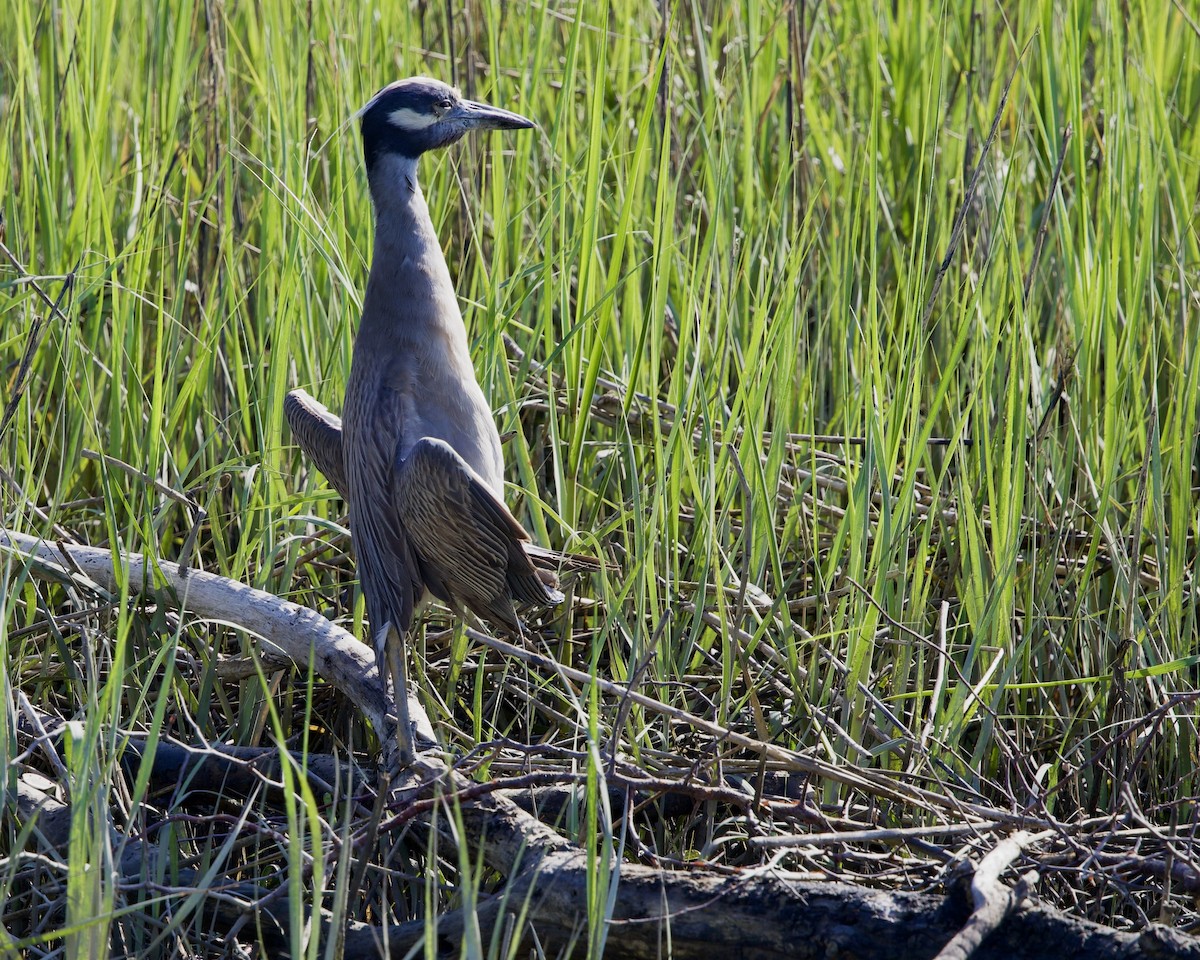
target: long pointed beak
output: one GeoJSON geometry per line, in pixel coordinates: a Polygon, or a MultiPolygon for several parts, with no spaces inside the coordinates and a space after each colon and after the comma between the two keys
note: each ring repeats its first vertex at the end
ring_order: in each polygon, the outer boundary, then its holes
{"type": "Polygon", "coordinates": [[[516,113],[474,101],[461,100],[448,117],[443,118],[460,122],[473,129],[483,130],[498,129],[525,129],[535,127],[534,122],[516,113]]]}

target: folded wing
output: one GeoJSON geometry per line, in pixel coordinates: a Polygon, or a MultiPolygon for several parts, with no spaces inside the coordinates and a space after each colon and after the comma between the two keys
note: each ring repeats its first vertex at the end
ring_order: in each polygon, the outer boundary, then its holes
{"type": "Polygon", "coordinates": [[[461,606],[488,620],[504,624],[515,633],[520,630],[513,603],[550,606],[562,602],[562,594],[544,582],[524,552],[528,534],[500,500],[479,480],[476,474],[450,445],[436,438],[423,438],[411,448],[404,460],[396,460],[393,488],[396,509],[421,569],[422,579],[430,592],[452,606],[461,606]]]}
{"type": "Polygon", "coordinates": [[[289,391],[284,402],[284,412],[294,436],[304,452],[311,458],[330,483],[348,503],[349,499],[342,454],[342,420],[302,389],[289,391]]]}
{"type": "MultiPolygon", "coordinates": [[[[284,412],[297,443],[346,502],[350,501],[343,462],[342,445],[342,420],[301,388],[286,394],[284,412]]],[[[557,596],[555,571],[590,572],[600,568],[601,564],[591,557],[555,551],[530,543],[521,529],[523,551],[537,570],[537,575],[544,587],[543,596],[557,596]]],[[[550,603],[555,601],[533,599],[520,602],[550,603]]],[[[516,520],[505,510],[507,518],[519,528],[516,520]]]]}

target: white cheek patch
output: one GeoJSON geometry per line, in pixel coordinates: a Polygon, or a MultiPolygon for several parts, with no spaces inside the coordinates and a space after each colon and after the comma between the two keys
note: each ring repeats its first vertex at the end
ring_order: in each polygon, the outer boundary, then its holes
{"type": "Polygon", "coordinates": [[[388,116],[389,122],[403,130],[412,131],[422,130],[438,122],[438,117],[431,114],[420,113],[409,108],[405,107],[392,111],[388,116]]]}

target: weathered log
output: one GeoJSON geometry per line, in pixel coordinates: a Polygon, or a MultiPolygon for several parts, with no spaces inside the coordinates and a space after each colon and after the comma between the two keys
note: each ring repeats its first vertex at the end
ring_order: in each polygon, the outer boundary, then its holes
{"type": "MultiPolygon", "coordinates": [[[[684,960],[736,954],[749,960],[828,958],[895,960],[927,960],[960,929],[972,913],[965,891],[953,891],[950,896],[873,890],[839,883],[800,882],[758,871],[723,877],[703,869],[671,874],[625,863],[621,869],[614,913],[608,924],[606,956],[631,959],[663,956],[668,937],[673,957],[684,960]]],[[[472,915],[458,910],[438,918],[436,940],[454,955],[468,923],[476,925],[485,940],[527,902],[529,920],[545,949],[560,949],[568,943],[583,914],[590,866],[583,850],[566,845],[515,876],[505,892],[507,898],[487,897],[472,915]]],[[[1156,926],[1140,934],[1119,933],[1036,905],[1017,910],[971,955],[979,960],[1036,960],[1078,955],[1100,960],[1170,957],[1191,960],[1200,957],[1200,942],[1156,926]]],[[[222,880],[223,896],[200,904],[202,922],[226,931],[252,911],[272,950],[286,956],[289,903],[285,897],[270,898],[251,884],[231,885],[222,880]]],[[[425,940],[425,920],[382,927],[354,922],[344,932],[345,958],[401,957],[425,940]]],[[[56,854],[66,857],[71,817],[69,807],[22,781],[14,804],[22,821],[36,816],[40,832],[56,854]]],[[[123,850],[118,867],[122,883],[133,885],[155,872],[156,848],[113,834],[113,848],[123,850]]],[[[183,886],[200,880],[198,873],[187,871],[177,879],[183,886]]],[[[326,915],[321,936],[330,935],[326,915]]]]}

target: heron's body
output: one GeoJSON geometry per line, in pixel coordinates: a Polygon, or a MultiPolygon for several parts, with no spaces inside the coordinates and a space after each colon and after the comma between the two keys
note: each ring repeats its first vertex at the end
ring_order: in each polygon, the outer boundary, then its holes
{"type": "Polygon", "coordinates": [[[416,178],[416,160],[389,156],[377,162],[371,174],[371,189],[376,211],[375,245],[343,411],[343,457],[350,502],[350,520],[360,572],[367,570],[375,588],[367,592],[368,616],[375,629],[390,619],[399,630],[406,630],[425,586],[413,562],[394,562],[405,546],[404,521],[395,510],[381,508],[385,492],[391,490],[393,476],[423,437],[446,441],[494,495],[503,497],[503,467],[498,433],[488,404],[475,375],[453,285],[416,178]]]}
{"type": "Polygon", "coordinates": [[[398,708],[402,760],[410,756],[402,638],[427,591],[450,605],[520,631],[513,602],[545,605],[562,601],[548,576],[538,576],[523,547],[529,537],[504,505],[502,447],[489,404],[477,382],[454,286],[417,180],[417,158],[426,150],[453,142],[469,128],[515,128],[532,125],[517,115],[461,100],[455,91],[435,81],[416,79],[386,87],[362,112],[363,139],[376,224],[374,249],[339,434],[335,418],[299,390],[288,396],[287,415],[298,438],[317,447],[331,480],[347,498],[358,569],[382,674],[391,675],[398,708]]]}

